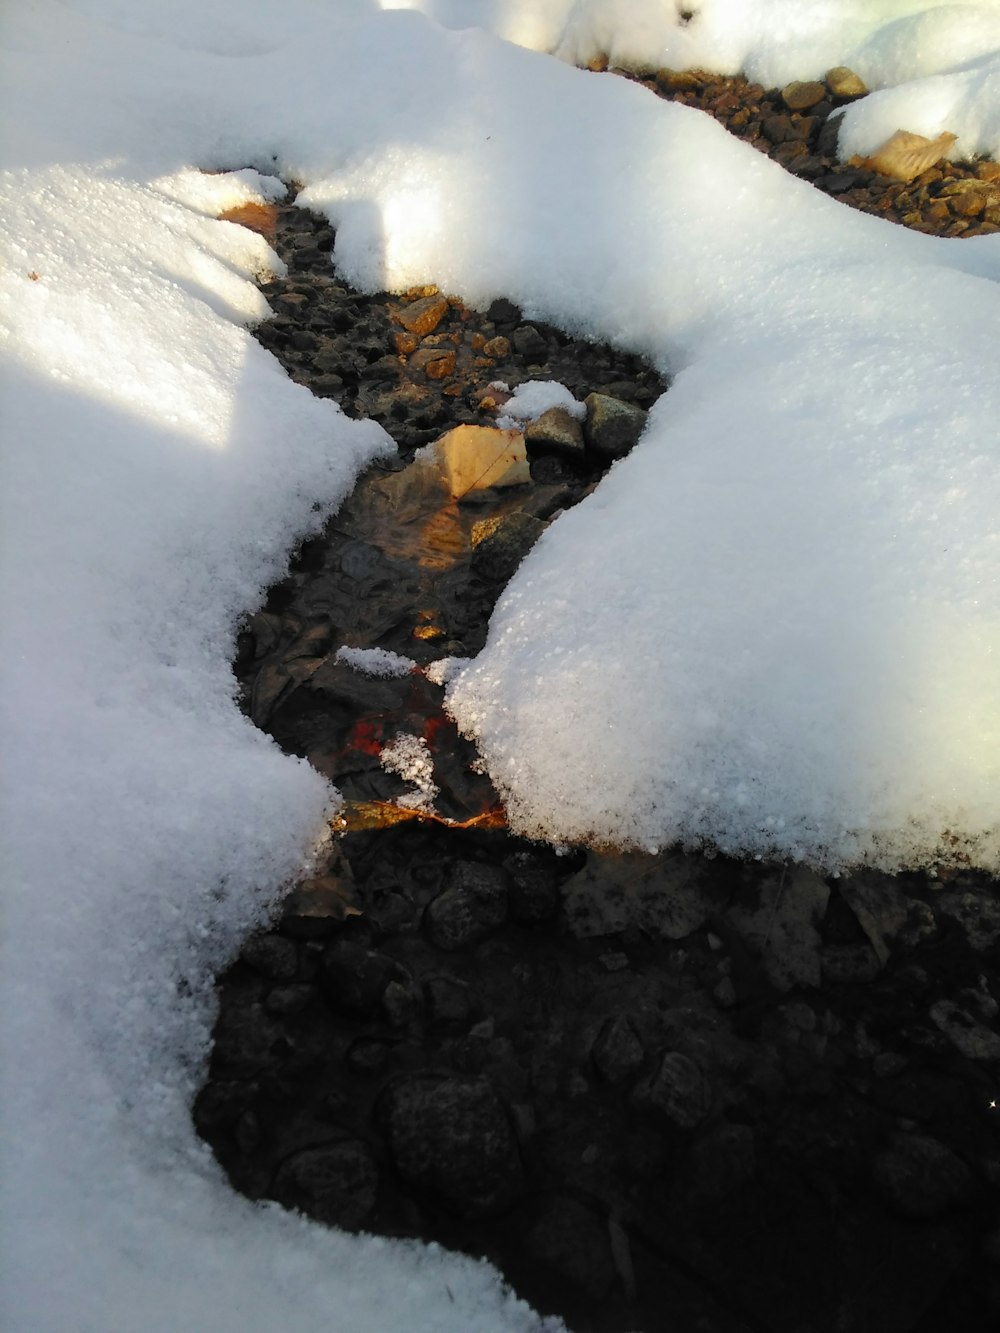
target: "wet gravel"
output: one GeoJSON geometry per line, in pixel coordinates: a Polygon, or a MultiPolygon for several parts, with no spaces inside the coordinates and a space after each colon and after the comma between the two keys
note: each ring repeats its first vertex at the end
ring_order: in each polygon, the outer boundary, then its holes
{"type": "MultiPolygon", "coordinates": [[[[264,287],[276,316],[257,332],[294,379],[387,427],[399,457],[371,471],[321,536],[304,544],[262,611],[247,620],[235,665],[248,713],[288,751],[305,756],[346,794],[341,830],[327,860],[293,890],[272,928],[252,938],[219,982],[220,1010],[210,1072],[193,1116],[236,1188],[255,1199],[276,1199],[330,1225],[427,1239],[490,1258],[539,1310],[561,1313],[573,1329],[737,1333],[915,1333],[995,1327],[1000,1319],[1000,1034],[1000,906],[996,882],[973,872],[824,879],[800,868],[685,855],[628,856],[528,844],[507,834],[495,794],[442,709],[442,691],[423,671],[437,657],[478,651],[492,605],[531,538],[513,538],[505,560],[477,558],[484,518],[531,535],[593,489],[608,462],[592,444],[572,453],[543,441],[530,447],[531,484],[451,502],[410,480],[412,453],[453,425],[494,421],[497,381],[556,378],[582,399],[595,391],[645,409],[667,387],[643,362],[528,321],[507,301],[480,313],[429,286],[400,296],[352,292],[329,264],[334,233],[325,222],[290,204],[255,220],[271,232],[290,274],[264,287]],[[396,804],[413,786],[380,763],[381,748],[400,732],[419,738],[434,761],[435,815],[396,804]],[[397,678],[368,678],[335,657],[340,645],[387,648],[413,658],[415,669],[397,678]]],[[[832,105],[790,114],[778,91],[663,72],[646,80],[650,89],[700,106],[842,201],[921,228],[969,235],[994,224],[933,211],[954,182],[990,178],[986,165],[938,170],[907,186],[834,164],[819,148],[832,105]]]]}

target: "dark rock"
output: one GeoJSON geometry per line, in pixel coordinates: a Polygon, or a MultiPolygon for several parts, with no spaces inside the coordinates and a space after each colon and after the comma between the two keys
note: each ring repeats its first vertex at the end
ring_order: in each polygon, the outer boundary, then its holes
{"type": "Polygon", "coordinates": [[[265,1012],[274,1017],[289,1017],[301,1012],[306,1008],[313,994],[313,988],[308,985],[277,986],[269,992],[264,1002],[265,1012]]]}
{"type": "Polygon", "coordinates": [[[735,1124],[724,1124],[711,1129],[695,1143],[685,1163],[683,1187],[684,1200],[687,1206],[704,1210],[718,1208],[732,1194],[752,1180],[756,1172],[756,1151],[754,1130],[749,1125],[735,1124]]]}
{"type": "Polygon", "coordinates": [[[877,1156],[874,1166],[873,1180],[881,1196],[894,1210],[905,1217],[922,1219],[935,1217],[947,1212],[967,1199],[972,1190],[972,1176],[967,1166],[946,1146],[930,1136],[916,1134],[901,1133],[895,1135],[888,1147],[877,1156]]]}
{"type": "Polygon", "coordinates": [[[401,970],[392,958],[348,941],[340,941],[330,946],[324,955],[320,981],[325,995],[335,1009],[352,1017],[364,1019],[374,1018],[380,1009],[384,992],[391,981],[398,979],[401,970]]]}
{"type": "Polygon", "coordinates": [[[548,355],[548,345],[545,339],[534,326],[529,324],[521,326],[514,331],[512,337],[513,346],[518,354],[530,363],[537,363],[544,362],[548,355]]]}
{"type": "Polygon", "coordinates": [[[397,979],[392,979],[383,992],[381,1001],[383,1013],[391,1026],[398,1028],[405,1027],[412,1023],[419,1015],[421,1007],[421,998],[419,992],[415,990],[411,982],[397,979]]]}
{"type": "Polygon", "coordinates": [[[390,1085],[379,1100],[379,1110],[393,1161],[402,1178],[417,1192],[427,1194],[461,1216],[475,1218],[495,1216],[510,1206],[523,1189],[523,1174],[514,1136],[501,1102],[487,1079],[417,1075],[405,1077],[390,1085]]]}
{"type": "Polygon", "coordinates": [[[616,1279],[616,1269],[609,1239],[608,1226],[574,1198],[560,1197],[548,1201],[536,1223],[531,1228],[527,1237],[527,1250],[531,1256],[593,1299],[600,1300],[608,1294],[616,1279]]]}
{"type": "Polygon", "coordinates": [[[233,1128],[245,1112],[251,1108],[260,1092],[256,1083],[239,1080],[212,1080],[203,1087],[195,1100],[192,1114],[195,1125],[201,1135],[210,1136],[233,1128]]]}
{"type": "Polygon", "coordinates": [[[602,394],[592,393],[586,397],[587,415],[584,431],[588,447],[599,460],[610,462],[626,455],[636,444],[646,424],[647,414],[643,409],[602,394]]]}
{"type": "Polygon", "coordinates": [[[425,914],[425,928],[432,943],[439,948],[449,950],[464,948],[476,943],[502,924],[507,916],[507,878],[499,867],[473,862],[458,862],[453,865],[449,880],[449,886],[430,903],[425,914]]]}
{"type": "Polygon", "coordinates": [[[348,1049],[345,1058],[350,1070],[365,1075],[372,1075],[380,1073],[385,1069],[391,1055],[392,1047],[388,1041],[370,1038],[358,1038],[348,1049]]]}
{"type": "Polygon", "coordinates": [[[508,904],[511,917],[516,921],[526,924],[535,924],[553,918],[558,911],[560,899],[559,888],[559,877],[547,859],[529,852],[517,852],[505,860],[504,867],[509,877],[508,904]]]}
{"type": "Polygon", "coordinates": [[[498,298],[492,302],[487,311],[487,319],[499,327],[518,324],[521,318],[521,312],[518,306],[505,298],[498,298]]]}
{"type": "Polygon", "coordinates": [[[434,1023],[444,1026],[461,1026],[467,1023],[474,1009],[468,983],[448,976],[432,976],[425,981],[424,988],[426,1005],[429,1019],[434,1023]]]}
{"type": "Polygon", "coordinates": [[[298,968],[298,952],[292,941],[277,935],[254,936],[244,945],[241,955],[243,961],[260,974],[274,981],[290,981],[294,979],[298,968]]]}
{"type": "Polygon", "coordinates": [[[711,1108],[713,1099],[711,1087],[705,1075],[694,1061],[680,1052],[668,1052],[663,1056],[655,1073],[635,1089],[634,1099],[638,1104],[648,1106],[664,1115],[682,1129],[692,1129],[702,1122],[711,1108]]]}
{"type": "Polygon", "coordinates": [[[474,529],[472,537],[473,545],[471,568],[477,576],[490,582],[507,583],[524,558],[547,527],[546,523],[523,511],[515,511],[494,520],[488,520],[474,529]]]}
{"type": "Polygon", "coordinates": [[[298,1209],[327,1224],[357,1231],[370,1219],[375,1206],[379,1182],[379,1172],[373,1156],[365,1144],[357,1140],[344,1141],[306,1149],[285,1160],[276,1173],[271,1191],[274,1198],[287,1207],[298,1209]]]}
{"type": "Polygon", "coordinates": [[[609,1083],[619,1083],[638,1070],[644,1058],[643,1046],[629,1018],[625,1015],[618,1015],[605,1023],[592,1047],[591,1058],[602,1078],[609,1083]]]}

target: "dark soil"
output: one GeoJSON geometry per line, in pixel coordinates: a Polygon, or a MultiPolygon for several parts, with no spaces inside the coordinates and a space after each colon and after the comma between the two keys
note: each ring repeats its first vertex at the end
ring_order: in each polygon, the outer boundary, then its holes
{"type": "MultiPolygon", "coordinates": [[[[342,829],[328,862],[295,888],[270,931],[253,937],[219,983],[220,1010],[210,1073],[193,1115],[237,1189],[347,1228],[428,1239],[493,1260],[523,1297],[577,1329],[726,1333],[919,1333],[996,1327],[1000,1314],[1000,1035],[1000,903],[995,882],[973,873],[822,879],[803,870],[676,853],[628,857],[531,845],[507,834],[498,802],[421,668],[436,658],[479,651],[494,601],[537,530],[594,486],[607,462],[597,451],[531,446],[532,484],[452,502],[405,479],[413,451],[456,423],[492,423],[489,383],[548,377],[646,408],[666,387],[643,362],[526,321],[505,301],[480,314],[429,287],[401,296],[352,292],[329,265],[334,236],[327,223],[286,204],[271,221],[290,276],[264,287],[277,316],[257,332],[296,380],[383,424],[400,446],[398,459],[371,471],[321,536],[304,544],[262,611],[248,620],[235,666],[250,714],[289,752],[305,756],[346,794],[342,829]],[[433,817],[393,804],[412,787],[379,763],[382,746],[402,731],[427,742],[439,791],[433,817]],[[334,658],[340,645],[389,647],[419,664],[403,677],[373,680],[334,658]],[[486,559],[480,522],[497,519],[508,544],[486,559]]],[[[735,80],[674,81],[663,73],[649,85],[706,108],[839,198],[918,226],[956,168],[910,187],[856,174],[851,183],[817,148],[823,126],[788,114],[787,138],[775,139],[780,96],[735,80]]]]}

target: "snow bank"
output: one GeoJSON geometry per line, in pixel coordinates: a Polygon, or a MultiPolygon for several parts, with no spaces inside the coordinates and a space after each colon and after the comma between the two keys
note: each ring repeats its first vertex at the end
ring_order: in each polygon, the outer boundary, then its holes
{"type": "MultiPolygon", "coordinates": [[[[435,280],[480,302],[505,294],[533,314],[646,353],[679,375],[635,454],[541,540],[498,609],[486,651],[452,685],[452,707],[482,747],[522,826],[654,841],[679,836],[828,859],[867,853],[887,864],[924,853],[946,825],[995,865],[997,789],[997,552],[996,379],[982,330],[996,327],[1000,251],[995,241],[938,242],[842,211],[696,114],[474,31],[447,33],[422,17],[355,0],[328,5],[24,0],[6,7],[0,29],[6,247],[0,292],[3,386],[4,828],[5,843],[3,1231],[5,1326],[23,1333],[64,1330],[316,1328],[539,1329],[488,1268],[431,1249],[343,1237],[233,1197],[191,1129],[187,1107],[207,1054],[213,974],[307,856],[333,795],[305,765],[280,755],[237,711],[228,663],[236,620],[386,440],[290,383],[244,328],[266,312],[249,276],[276,263],[262,241],[210,214],[296,176],[338,225],[338,260],[371,287],[435,280]],[[196,178],[194,167],[247,168],[262,174],[196,178]]],[[[721,1],[687,26],[718,24],[720,61],[762,51],[778,67],[782,32],[836,64],[829,8],[724,7],[721,1]]],[[[598,22],[596,10],[494,3],[482,14],[546,49],[598,22]]],[[[614,8],[626,36],[672,10],[614,8]]],[[[854,6],[855,43],[876,31],[854,6]]]]}

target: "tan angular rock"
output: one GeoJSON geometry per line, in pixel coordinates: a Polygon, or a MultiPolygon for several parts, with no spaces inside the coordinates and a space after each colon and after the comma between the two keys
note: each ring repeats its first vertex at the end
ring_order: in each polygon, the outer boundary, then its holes
{"type": "Polygon", "coordinates": [[[946,131],[933,140],[900,129],[864,162],[865,166],[882,175],[905,181],[912,180],[944,158],[958,136],[946,131]]]}
{"type": "Polygon", "coordinates": [[[788,84],[782,91],[782,99],[789,110],[796,111],[807,110],[816,105],[826,97],[826,88],[824,84],[817,81],[802,82],[798,81],[788,84]]]}
{"type": "Polygon", "coordinates": [[[856,73],[846,66],[839,66],[828,70],[825,76],[825,84],[831,95],[840,98],[852,98],[866,95],[868,90],[863,80],[856,73]]]}
{"type": "Polygon", "coordinates": [[[498,428],[473,425],[459,425],[439,438],[425,453],[426,460],[439,468],[452,497],[457,499],[471,492],[491,487],[508,487],[528,483],[530,476],[523,433],[515,429],[503,430],[498,428]]]}

